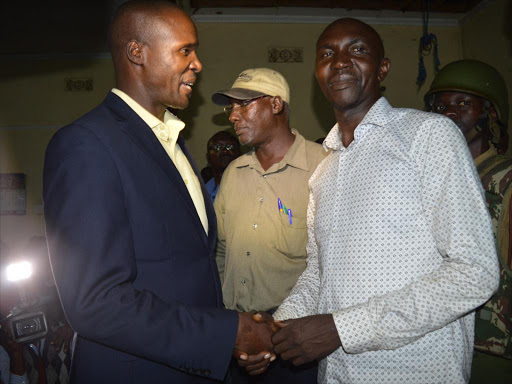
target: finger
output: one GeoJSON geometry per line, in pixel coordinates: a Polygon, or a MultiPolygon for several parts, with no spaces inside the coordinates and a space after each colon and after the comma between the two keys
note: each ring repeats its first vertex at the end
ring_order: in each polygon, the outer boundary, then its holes
{"type": "Polygon", "coordinates": [[[274,320],[272,316],[264,312],[259,312],[253,315],[253,320],[258,323],[265,323],[269,326],[273,333],[277,332],[280,329],[274,324],[274,320]]]}
{"type": "Polygon", "coordinates": [[[238,365],[245,368],[246,367],[253,365],[261,365],[261,364],[265,365],[269,363],[272,356],[272,354],[268,352],[262,352],[256,355],[249,355],[247,359],[245,360],[238,360],[238,365]]]}
{"type": "Polygon", "coordinates": [[[262,313],[258,312],[253,315],[253,320],[259,323],[264,323],[266,319],[264,317],[262,313]]]}
{"type": "Polygon", "coordinates": [[[255,370],[247,373],[249,374],[247,375],[254,376],[260,375],[264,373],[268,370],[268,365],[269,367],[268,363],[266,366],[257,370],[255,370]]]}
{"type": "Polygon", "coordinates": [[[299,358],[305,358],[302,356],[302,352],[299,349],[295,348],[287,350],[280,354],[281,359],[285,360],[289,360],[292,361],[299,358]]]}
{"type": "Polygon", "coordinates": [[[306,357],[301,356],[299,357],[291,360],[291,361],[294,366],[299,366],[306,363],[310,361],[311,360],[304,358],[306,357]]]}
{"type": "Polygon", "coordinates": [[[267,370],[266,369],[269,365],[270,364],[268,360],[265,360],[257,364],[253,364],[246,367],[245,368],[246,372],[250,374],[250,373],[262,370],[263,369],[267,370]]]}
{"type": "Polygon", "coordinates": [[[248,358],[248,354],[235,348],[233,351],[232,356],[237,360],[247,360],[248,358]]]}
{"type": "Polygon", "coordinates": [[[272,335],[271,340],[274,345],[277,345],[283,342],[285,342],[292,339],[291,332],[288,330],[290,329],[282,328],[272,335]]]}

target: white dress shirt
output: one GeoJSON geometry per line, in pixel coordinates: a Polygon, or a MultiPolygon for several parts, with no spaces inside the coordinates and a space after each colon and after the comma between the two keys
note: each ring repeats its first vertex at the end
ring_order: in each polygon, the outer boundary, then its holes
{"type": "Polygon", "coordinates": [[[149,112],[124,92],[115,88],[111,91],[117,95],[128,104],[128,105],[152,130],[162,145],[164,149],[176,167],[185,184],[193,202],[201,222],[206,233],[208,233],[208,222],[203,194],[202,194],[200,182],[195,174],[191,165],[177,142],[180,132],[185,127],[185,123],[168,111],[165,111],[163,122],[149,112]]]}
{"type": "Polygon", "coordinates": [[[320,362],[319,383],[465,383],[469,381],[474,335],[474,309],[490,297],[498,285],[498,264],[489,215],[483,197],[483,191],[464,137],[451,120],[440,115],[409,109],[395,109],[382,97],[374,105],[356,129],[354,140],[347,148],[343,146],[337,124],[331,131],[323,144],[334,151],[321,163],[310,180],[310,201],[308,209],[308,265],[289,296],[274,315],[276,319],[296,318],[316,314],[332,313],[343,346],[320,362]]]}

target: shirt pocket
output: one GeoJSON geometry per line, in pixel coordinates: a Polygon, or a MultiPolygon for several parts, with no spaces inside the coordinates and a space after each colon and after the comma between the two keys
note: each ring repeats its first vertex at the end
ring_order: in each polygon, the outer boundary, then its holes
{"type": "Polygon", "coordinates": [[[281,253],[289,258],[306,258],[307,231],[306,218],[299,216],[292,216],[291,225],[289,216],[284,213],[280,213],[280,219],[277,236],[276,249],[281,253]]]}

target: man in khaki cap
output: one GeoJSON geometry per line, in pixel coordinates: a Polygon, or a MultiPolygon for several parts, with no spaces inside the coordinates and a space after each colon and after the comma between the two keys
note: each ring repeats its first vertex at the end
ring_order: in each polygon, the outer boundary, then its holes
{"type": "MultiPolygon", "coordinates": [[[[252,146],[252,150],[233,161],[226,169],[214,204],[218,222],[217,262],[220,273],[225,307],[241,311],[263,311],[272,313],[287,296],[306,266],[306,213],[309,196],[308,180],[326,154],[322,146],[307,140],[289,125],[290,94],[288,85],[284,77],[275,70],[263,68],[245,70],[239,75],[230,89],[217,92],[211,97],[214,103],[224,106],[241,144],[252,146]]],[[[249,376],[233,363],[231,371],[234,383],[316,383],[316,364],[300,367],[294,367],[286,362],[279,360],[270,365],[268,372],[257,378],[249,376]]]]}

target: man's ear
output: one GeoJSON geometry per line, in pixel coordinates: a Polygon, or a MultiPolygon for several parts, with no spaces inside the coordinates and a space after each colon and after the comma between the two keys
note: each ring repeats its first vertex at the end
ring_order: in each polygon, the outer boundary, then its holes
{"type": "Polygon", "coordinates": [[[490,103],[489,109],[489,113],[491,117],[495,120],[497,120],[498,116],[497,118],[497,113],[495,107],[491,104],[490,103]]]}
{"type": "Polygon", "coordinates": [[[382,82],[386,77],[390,67],[390,59],[386,58],[383,58],[381,61],[379,68],[378,77],[379,82],[382,82]]]}
{"type": "Polygon", "coordinates": [[[131,62],[136,65],[142,65],[143,63],[143,48],[142,44],[135,40],[132,40],[127,43],[126,48],[126,52],[127,56],[130,61],[131,62]]]}
{"type": "Polygon", "coordinates": [[[284,103],[281,97],[279,96],[273,96],[271,100],[272,110],[273,114],[278,114],[282,111],[284,107],[284,103]]]}

